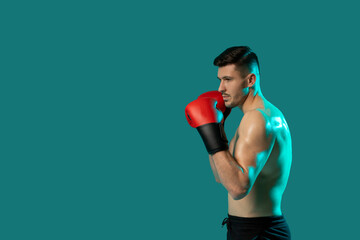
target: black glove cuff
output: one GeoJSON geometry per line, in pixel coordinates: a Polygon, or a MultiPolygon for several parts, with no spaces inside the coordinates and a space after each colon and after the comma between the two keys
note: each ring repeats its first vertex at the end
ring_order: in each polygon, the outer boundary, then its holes
{"type": "Polygon", "coordinates": [[[214,154],[219,151],[228,150],[228,141],[225,134],[223,126],[221,123],[211,123],[197,127],[197,129],[199,133],[202,138],[207,150],[209,154],[214,154]]]}

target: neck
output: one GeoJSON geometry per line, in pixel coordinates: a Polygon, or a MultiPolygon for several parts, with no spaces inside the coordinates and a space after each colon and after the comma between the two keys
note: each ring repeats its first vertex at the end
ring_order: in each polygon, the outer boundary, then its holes
{"type": "Polygon", "coordinates": [[[248,94],[243,104],[239,105],[240,110],[245,114],[247,112],[251,110],[253,110],[257,108],[264,108],[264,103],[265,99],[260,90],[258,89],[250,89],[248,94]]]}

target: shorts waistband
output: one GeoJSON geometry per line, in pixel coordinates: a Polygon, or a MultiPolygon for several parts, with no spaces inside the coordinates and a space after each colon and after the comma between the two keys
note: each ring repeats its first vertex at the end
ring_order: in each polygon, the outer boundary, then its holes
{"type": "Polygon", "coordinates": [[[228,214],[228,217],[229,221],[236,222],[242,222],[250,223],[254,222],[258,223],[262,222],[266,223],[267,222],[271,222],[279,220],[283,220],[284,218],[284,216],[283,215],[273,216],[252,217],[243,217],[235,216],[228,214]]]}
{"type": "Polygon", "coordinates": [[[223,227],[226,223],[228,229],[231,224],[233,224],[252,227],[250,226],[256,226],[263,225],[263,226],[285,223],[286,221],[283,215],[275,216],[252,217],[245,217],[233,216],[229,214],[228,213],[228,217],[227,217],[223,220],[222,225],[223,227]]]}

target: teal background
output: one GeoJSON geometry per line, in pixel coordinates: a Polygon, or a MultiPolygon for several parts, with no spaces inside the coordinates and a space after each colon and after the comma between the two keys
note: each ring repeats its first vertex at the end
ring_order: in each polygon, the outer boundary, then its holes
{"type": "MultiPolygon", "coordinates": [[[[358,116],[359,61],[358,6],[352,1],[340,1],[295,2],[285,1],[137,1],[125,3],[118,1],[16,1],[0,4],[1,40],[1,94],[0,239],[225,239],[226,229],[220,225],[227,212],[227,191],[213,178],[204,146],[197,132],[187,124],[184,114],[184,107],[201,93],[218,88],[217,69],[212,66],[212,60],[226,48],[237,45],[248,45],[259,55],[262,78],[261,84],[265,97],[282,110],[288,121],[293,139],[293,165],[288,185],[283,200],[283,212],[291,228],[293,239],[348,239],[358,234],[357,220],[359,212],[358,179],[359,158],[357,154],[359,133],[358,116]]],[[[239,109],[234,109],[226,123],[226,134],[231,138],[242,116],[239,109]]]]}

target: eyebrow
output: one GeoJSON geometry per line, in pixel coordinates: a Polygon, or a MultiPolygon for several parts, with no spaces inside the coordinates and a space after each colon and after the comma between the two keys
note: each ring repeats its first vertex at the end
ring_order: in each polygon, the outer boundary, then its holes
{"type": "MultiPolygon", "coordinates": [[[[229,76],[225,76],[221,78],[224,79],[226,79],[229,80],[234,78],[229,76]]],[[[220,80],[221,80],[218,76],[217,78],[220,80]]]]}

